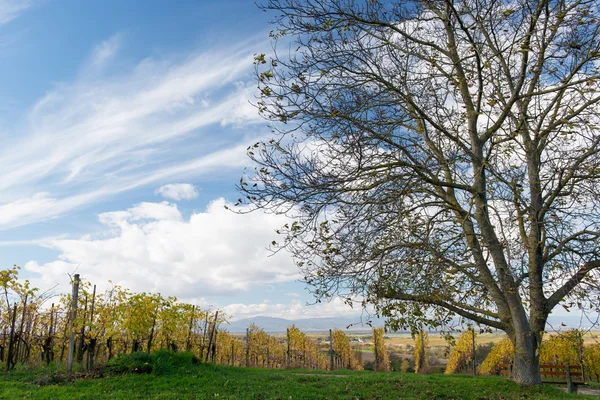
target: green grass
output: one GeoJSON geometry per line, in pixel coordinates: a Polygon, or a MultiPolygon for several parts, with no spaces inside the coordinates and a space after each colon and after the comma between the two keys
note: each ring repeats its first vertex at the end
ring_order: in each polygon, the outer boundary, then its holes
{"type": "Polygon", "coordinates": [[[175,373],[163,375],[130,373],[101,378],[78,379],[73,382],[54,384],[47,377],[48,371],[14,371],[9,374],[0,373],[0,399],[168,399],[382,399],[414,398],[419,399],[574,399],[596,398],[595,396],[569,395],[552,386],[523,388],[500,377],[473,377],[465,375],[427,375],[405,374],[397,372],[381,373],[366,371],[335,371],[331,373],[323,371],[250,369],[201,364],[188,367],[175,373]]]}

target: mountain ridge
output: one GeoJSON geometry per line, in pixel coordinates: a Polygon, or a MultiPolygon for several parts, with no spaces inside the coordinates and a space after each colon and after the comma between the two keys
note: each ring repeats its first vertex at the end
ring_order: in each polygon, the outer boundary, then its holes
{"type": "MultiPolygon", "coordinates": [[[[245,333],[247,328],[252,324],[256,325],[267,333],[285,333],[287,328],[293,325],[305,332],[326,332],[330,329],[337,329],[354,332],[361,332],[371,331],[371,326],[375,327],[379,327],[384,325],[386,319],[374,317],[357,317],[353,318],[347,317],[320,317],[296,319],[287,319],[278,317],[260,316],[249,318],[245,318],[231,321],[221,325],[221,329],[224,329],[232,333],[245,333]]],[[[546,329],[549,332],[578,328],[588,329],[592,327],[593,323],[585,320],[581,323],[581,316],[572,316],[550,315],[546,329]]],[[[600,329],[600,326],[595,327],[600,329]]]]}

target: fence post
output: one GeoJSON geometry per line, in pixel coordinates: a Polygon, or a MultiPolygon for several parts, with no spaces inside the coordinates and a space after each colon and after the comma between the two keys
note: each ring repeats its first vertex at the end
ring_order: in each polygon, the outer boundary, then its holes
{"type": "Polygon", "coordinates": [[[78,291],[80,280],[80,275],[75,273],[72,287],[71,317],[69,328],[69,343],[67,364],[68,368],[68,373],[72,375],[75,342],[74,319],[75,321],[77,313],[78,291]]]}
{"type": "Polygon", "coordinates": [[[573,382],[570,369],[570,365],[568,363],[565,368],[566,375],[567,379],[567,392],[570,393],[575,393],[577,392],[577,388],[573,383],[573,382]]]}

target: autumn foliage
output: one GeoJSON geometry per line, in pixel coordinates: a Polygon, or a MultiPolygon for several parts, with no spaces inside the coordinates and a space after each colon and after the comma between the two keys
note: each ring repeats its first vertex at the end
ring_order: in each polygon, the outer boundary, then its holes
{"type": "Polygon", "coordinates": [[[473,345],[474,335],[476,338],[476,333],[473,329],[469,329],[460,336],[450,356],[445,372],[447,374],[455,373],[465,368],[469,362],[473,359],[474,351],[473,345]]]}
{"type": "Polygon", "coordinates": [[[376,371],[389,371],[391,365],[388,351],[385,345],[384,338],[384,332],[383,328],[373,328],[373,335],[374,349],[376,364],[376,371]]]}
{"type": "MultiPolygon", "coordinates": [[[[97,362],[106,362],[122,354],[141,352],[153,353],[161,348],[176,352],[189,351],[202,361],[227,365],[278,368],[290,367],[324,369],[329,367],[328,352],[295,327],[290,327],[288,338],[269,335],[254,324],[250,326],[246,337],[230,334],[223,328],[227,316],[220,311],[202,309],[195,305],[181,302],[174,296],[165,297],[157,293],[136,293],[115,284],[99,294],[90,282],[80,280],[76,320],[72,322],[75,335],[75,362],[82,368],[90,368],[97,362]]],[[[71,295],[62,295],[49,305],[53,293],[41,293],[26,280],[18,280],[19,266],[0,271],[0,362],[4,362],[8,371],[18,364],[31,364],[65,362],[67,357],[70,320],[71,295]]],[[[350,348],[348,340],[341,331],[336,331],[334,343],[335,353],[344,368],[357,369],[361,368],[350,348]]]]}
{"type": "Polygon", "coordinates": [[[429,359],[426,350],[429,344],[429,339],[427,333],[423,331],[421,331],[415,335],[415,372],[420,373],[424,373],[428,372],[429,368],[429,359]]]}

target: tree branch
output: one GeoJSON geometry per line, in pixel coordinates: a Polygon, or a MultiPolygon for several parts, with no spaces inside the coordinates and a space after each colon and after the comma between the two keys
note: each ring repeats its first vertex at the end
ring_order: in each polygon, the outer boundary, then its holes
{"type": "Polygon", "coordinates": [[[600,260],[594,260],[586,263],[560,288],[553,294],[548,298],[548,309],[551,310],[570,293],[572,289],[576,287],[591,270],[595,269],[600,268],[600,260]]]}
{"type": "Polygon", "coordinates": [[[398,292],[392,294],[385,294],[384,298],[391,300],[396,300],[416,302],[432,305],[436,305],[444,308],[461,316],[469,319],[477,323],[487,325],[502,330],[506,329],[506,325],[502,322],[491,318],[498,318],[500,317],[495,313],[466,305],[461,303],[460,307],[446,300],[433,298],[429,296],[419,295],[414,295],[398,292]],[[484,314],[490,318],[487,318],[475,313],[484,314]]]}

